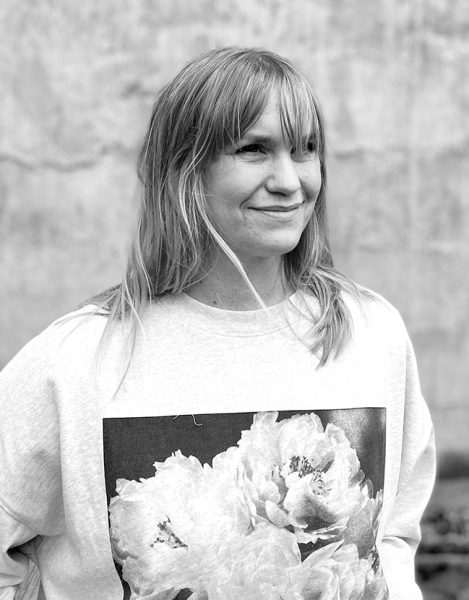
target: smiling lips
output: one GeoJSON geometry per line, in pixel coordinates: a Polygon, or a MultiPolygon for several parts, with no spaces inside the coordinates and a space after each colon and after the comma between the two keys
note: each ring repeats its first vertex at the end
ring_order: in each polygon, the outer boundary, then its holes
{"type": "Polygon", "coordinates": [[[301,204],[301,203],[289,206],[279,205],[274,205],[262,207],[248,207],[254,210],[261,212],[278,212],[280,213],[291,212],[297,209],[301,204]]]}
{"type": "Polygon", "coordinates": [[[271,205],[263,207],[248,207],[256,212],[259,217],[267,219],[271,222],[275,222],[279,223],[296,221],[297,216],[299,213],[299,209],[302,203],[297,203],[297,204],[288,206],[282,205],[271,205]]]}

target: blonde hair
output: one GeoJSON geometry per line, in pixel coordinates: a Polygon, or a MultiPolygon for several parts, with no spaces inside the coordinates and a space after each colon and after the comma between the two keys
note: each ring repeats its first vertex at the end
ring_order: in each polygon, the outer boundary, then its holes
{"type": "Polygon", "coordinates": [[[104,336],[105,340],[118,322],[129,321],[131,345],[133,349],[143,312],[152,300],[165,295],[182,293],[204,277],[204,258],[215,244],[230,258],[262,306],[262,302],[249,280],[240,262],[211,224],[205,205],[203,178],[207,168],[225,148],[236,143],[261,115],[272,92],[278,93],[282,128],[295,148],[304,148],[312,142],[319,157],[322,183],[312,217],[303,232],[296,248],[284,256],[284,272],[289,288],[315,294],[321,311],[312,328],[311,351],[321,352],[320,365],[324,364],[332,354],[340,353],[351,333],[351,318],[341,292],[346,291],[357,298],[362,294],[353,283],[334,269],[328,239],[326,213],[326,172],[324,126],[317,101],[307,80],[286,59],[263,49],[225,48],[211,51],[190,62],[160,92],[154,105],[149,126],[139,158],[138,173],[143,189],[137,230],[122,283],[95,296],[91,301],[110,314],[104,336]]]}

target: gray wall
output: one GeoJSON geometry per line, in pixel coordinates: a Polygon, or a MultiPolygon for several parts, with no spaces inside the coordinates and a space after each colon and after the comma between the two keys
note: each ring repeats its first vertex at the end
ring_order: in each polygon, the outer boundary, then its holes
{"type": "Polygon", "coordinates": [[[328,128],[330,185],[330,229],[337,266],[358,281],[385,295],[403,313],[416,349],[424,392],[435,418],[439,451],[469,451],[468,362],[469,287],[465,278],[469,268],[469,183],[467,178],[469,146],[469,13],[465,0],[287,0],[174,0],[98,2],[91,0],[77,2],[4,0],[0,9],[0,307],[0,367],[35,333],[90,294],[118,281],[126,255],[136,207],[136,158],[156,92],[188,59],[209,48],[226,45],[261,45],[289,57],[308,75],[321,101],[328,128]]]}

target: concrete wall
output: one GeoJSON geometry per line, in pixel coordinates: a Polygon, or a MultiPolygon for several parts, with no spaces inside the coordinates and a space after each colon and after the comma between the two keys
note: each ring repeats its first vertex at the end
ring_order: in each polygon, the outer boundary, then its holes
{"type": "Polygon", "coordinates": [[[469,323],[469,243],[469,183],[467,178],[469,146],[469,13],[465,0],[249,0],[119,0],[114,2],[83,0],[79,2],[4,0],[0,9],[0,337],[0,366],[46,324],[95,291],[118,281],[123,266],[136,207],[136,157],[157,90],[190,58],[212,47],[235,44],[263,46],[288,56],[309,76],[321,101],[328,126],[331,235],[338,267],[358,281],[382,293],[400,309],[408,325],[419,361],[423,388],[434,415],[440,451],[469,451],[468,423],[469,323]]]}

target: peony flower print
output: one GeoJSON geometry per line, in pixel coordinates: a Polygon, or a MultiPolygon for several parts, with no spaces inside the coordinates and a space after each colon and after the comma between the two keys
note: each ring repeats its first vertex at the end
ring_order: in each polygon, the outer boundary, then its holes
{"type": "Polygon", "coordinates": [[[382,503],[382,490],[373,497],[373,487],[362,471],[358,457],[342,429],[329,422],[324,428],[318,416],[312,413],[279,420],[276,412],[255,414],[250,429],[243,431],[237,444],[214,456],[210,466],[177,451],[163,461],[154,463],[155,476],[137,481],[117,479],[116,494],[109,503],[111,542],[115,561],[122,566],[122,575],[129,585],[132,600],[175,600],[178,596],[195,600],[320,600],[385,600],[388,596],[375,545],[377,525],[382,503]]]}
{"type": "Polygon", "coordinates": [[[249,535],[232,537],[220,549],[217,566],[208,573],[206,579],[206,586],[208,598],[228,600],[271,600],[279,597],[279,589],[282,585],[287,586],[289,570],[299,564],[301,560],[299,551],[294,535],[289,531],[271,526],[265,522],[261,522],[249,535]]]}
{"type": "Polygon", "coordinates": [[[290,570],[289,575],[290,581],[280,593],[282,600],[326,600],[330,599],[351,600],[386,600],[388,596],[387,587],[383,577],[377,577],[371,561],[359,558],[356,546],[352,544],[341,546],[341,542],[337,542],[328,545],[314,552],[303,562],[290,570]]]}
{"type": "Polygon", "coordinates": [[[202,466],[195,457],[186,458],[178,452],[163,463],[155,463],[156,471],[155,477],[137,482],[120,479],[117,483],[117,496],[111,499],[110,509],[111,540],[115,559],[123,568],[123,575],[136,597],[174,590],[178,591],[185,588],[204,591],[204,571],[211,572],[218,563],[217,555],[221,546],[226,544],[230,538],[249,533],[253,528],[254,507],[229,473],[215,473],[208,465],[202,466]]]}
{"type": "Polygon", "coordinates": [[[277,413],[261,413],[255,416],[251,429],[243,434],[238,444],[241,461],[255,489],[254,497],[260,514],[264,515],[277,526],[292,526],[300,543],[315,542],[319,539],[328,540],[336,539],[344,530],[351,515],[361,510],[369,500],[369,489],[356,454],[342,430],[331,423],[324,429],[318,416],[313,413],[306,415],[298,415],[277,423],[277,413]]]}
{"type": "MultiPolygon", "coordinates": [[[[370,497],[362,509],[352,514],[348,520],[346,529],[343,535],[344,543],[355,543],[360,557],[364,557],[375,551],[375,543],[379,521],[379,516],[382,508],[383,498],[383,490],[379,490],[375,498],[370,497]]],[[[371,483],[369,493],[372,497],[371,483]]]]}

